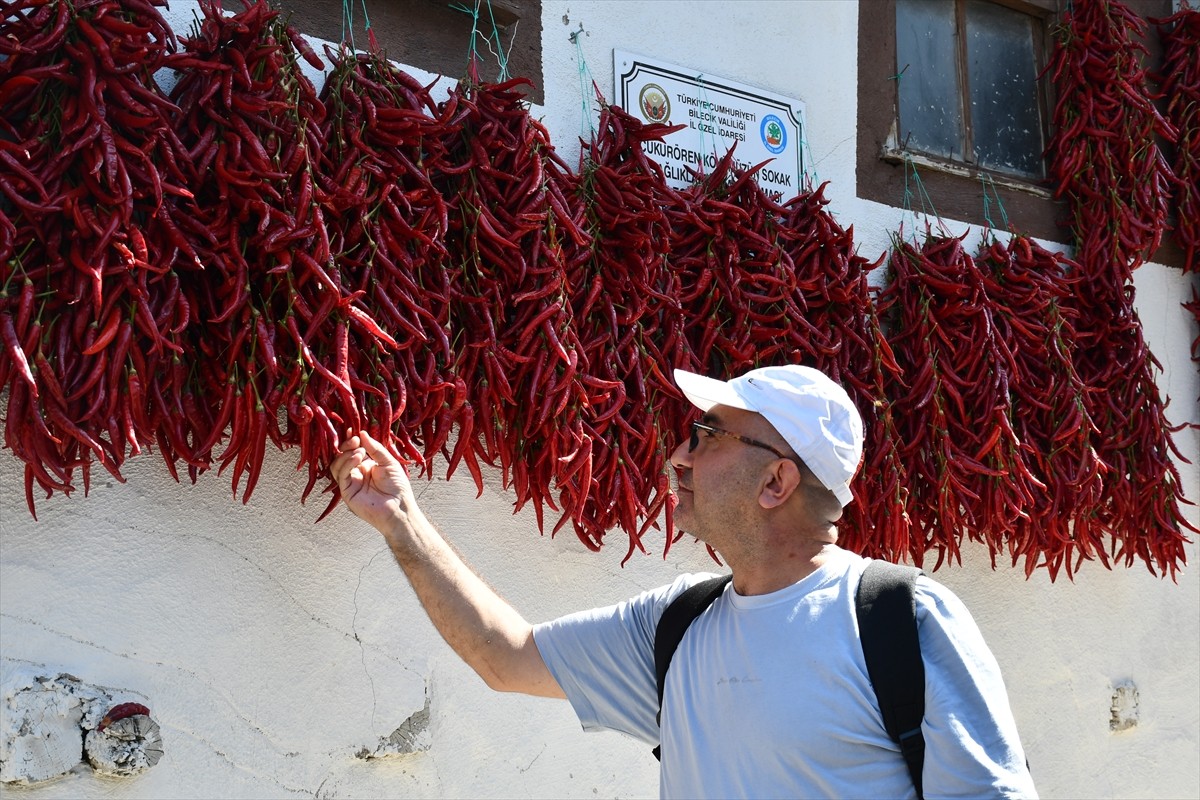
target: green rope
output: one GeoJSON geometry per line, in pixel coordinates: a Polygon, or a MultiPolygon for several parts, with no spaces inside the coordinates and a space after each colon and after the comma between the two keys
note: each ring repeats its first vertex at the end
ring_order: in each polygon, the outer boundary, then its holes
{"type": "Polygon", "coordinates": [[[996,226],[990,215],[990,205],[985,174],[980,173],[980,178],[982,193],[983,216],[987,224],[989,229],[995,230],[996,226]]]}
{"type": "Polygon", "coordinates": [[[922,199],[922,210],[928,217],[932,211],[932,216],[936,218],[940,221],[940,214],[937,212],[934,204],[918,174],[914,162],[913,167],[913,174],[922,199]],[[928,204],[928,211],[924,210],[928,204]]]}
{"type": "Polygon", "coordinates": [[[591,101],[595,81],[591,73],[584,55],[580,39],[585,32],[581,23],[579,29],[568,36],[575,46],[581,97],[581,136],[587,139],[594,139],[596,132],[596,127],[594,119],[594,112],[591,101]]]}
{"type": "Polygon", "coordinates": [[[980,177],[983,195],[983,211],[984,217],[990,227],[996,230],[996,226],[990,216],[990,200],[988,194],[989,186],[995,201],[1005,230],[1009,230],[1010,226],[1008,217],[1002,200],[991,176],[981,172],[980,177]]]}
{"type": "Polygon", "coordinates": [[[807,128],[802,133],[800,145],[802,148],[802,177],[807,191],[812,191],[815,187],[820,185],[819,176],[815,168],[816,163],[806,134],[807,128]],[[813,166],[810,172],[809,165],[813,166]]]}
{"type": "Polygon", "coordinates": [[[450,8],[467,14],[472,17],[471,32],[467,54],[468,64],[479,55],[477,40],[481,36],[497,60],[500,69],[498,80],[503,81],[509,79],[508,61],[494,16],[490,0],[475,0],[474,6],[470,7],[460,4],[450,4],[450,8]],[[489,19],[492,25],[492,34],[482,37],[479,27],[480,14],[482,2],[486,2],[489,19]]]}
{"type": "Polygon", "coordinates": [[[361,4],[364,21],[364,29],[368,36],[371,42],[374,38],[372,31],[372,27],[366,5],[366,0],[361,0],[361,4]]]}
{"type": "MultiPolygon", "coordinates": [[[[492,39],[495,43],[496,50],[494,54],[497,58],[500,69],[498,80],[502,82],[506,80],[510,77],[508,67],[508,58],[505,53],[503,45],[501,41],[499,31],[494,18],[491,1],[486,0],[489,19],[492,25],[492,39]]],[[[478,9],[479,0],[475,0],[478,9]]]]}
{"type": "MultiPolygon", "coordinates": [[[[909,174],[910,170],[915,181],[920,185],[920,180],[915,163],[907,152],[897,143],[903,153],[904,165],[904,181],[903,208],[911,219],[912,223],[914,243],[916,241],[917,221],[918,223],[916,212],[913,206],[913,192],[909,184],[909,174]]],[[[895,74],[887,77],[887,80],[895,81],[898,93],[900,83],[909,65],[907,64],[895,74]]],[[[901,231],[897,236],[902,238],[903,222],[901,223],[901,231]]]]}
{"type": "Polygon", "coordinates": [[[918,174],[915,162],[906,153],[905,158],[905,176],[904,205],[905,209],[913,213],[915,222],[916,211],[912,203],[913,191],[909,186],[909,172],[911,171],[912,177],[917,193],[917,198],[921,204],[921,213],[928,217],[932,215],[940,221],[940,217],[918,174]]]}
{"type": "Polygon", "coordinates": [[[469,64],[478,53],[476,42],[478,31],[479,2],[477,0],[474,9],[460,4],[450,4],[449,8],[468,14],[472,17],[471,31],[467,53],[467,60],[469,64]]]}
{"type": "Polygon", "coordinates": [[[355,50],[353,20],[353,5],[352,0],[342,0],[342,43],[349,41],[352,50],[355,50]]]}
{"type": "MultiPolygon", "coordinates": [[[[911,216],[913,229],[916,230],[916,215],[913,209],[913,198],[912,191],[909,185],[909,166],[912,160],[905,155],[904,186],[902,205],[903,209],[911,216]]],[[[915,176],[915,166],[913,172],[915,176]]]]}
{"type": "MultiPolygon", "coordinates": [[[[705,138],[711,139],[711,150],[715,161],[719,161],[722,156],[717,150],[717,144],[715,135],[710,134],[703,130],[697,128],[700,138],[698,149],[701,157],[700,170],[703,173],[707,171],[707,165],[705,161],[705,138]]],[[[708,101],[702,74],[697,74],[696,79],[698,91],[697,98],[701,110],[708,101]]],[[[698,124],[702,125],[708,124],[701,119],[698,124]]]]}
{"type": "MultiPolygon", "coordinates": [[[[354,39],[354,15],[355,3],[351,0],[342,0],[342,44],[348,42],[352,51],[357,51],[354,39]]],[[[361,8],[364,21],[364,29],[368,34],[370,40],[374,38],[371,32],[371,24],[366,5],[366,0],[360,0],[359,4],[361,8]]]]}

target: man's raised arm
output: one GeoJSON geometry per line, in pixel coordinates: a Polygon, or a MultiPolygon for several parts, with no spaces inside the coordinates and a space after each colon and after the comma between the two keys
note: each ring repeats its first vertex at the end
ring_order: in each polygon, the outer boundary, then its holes
{"type": "Polygon", "coordinates": [[[363,432],[345,439],[331,468],[345,504],[353,513],[380,530],[437,630],[456,652],[492,689],[548,697],[566,697],[546,666],[534,642],[531,625],[468,567],[419,509],[403,465],[378,442],[363,432]]]}

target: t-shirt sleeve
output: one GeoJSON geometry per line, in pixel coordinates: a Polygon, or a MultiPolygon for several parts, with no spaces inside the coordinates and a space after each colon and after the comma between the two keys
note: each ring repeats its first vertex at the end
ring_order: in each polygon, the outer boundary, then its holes
{"type": "Polygon", "coordinates": [[[657,700],[653,650],[656,625],[668,603],[688,586],[706,576],[684,575],[669,585],[645,592],[619,604],[575,613],[533,627],[534,640],[545,663],[570,702],[585,730],[609,729],[623,732],[652,744],[658,743],[657,700]]]}
{"type": "Polygon", "coordinates": [[[1038,797],[1029,772],[998,664],[964,604],[948,589],[924,576],[919,576],[916,590],[918,626],[926,673],[926,711],[922,728],[926,744],[923,777],[924,796],[929,799],[989,797],[1032,798],[1038,797]]]}

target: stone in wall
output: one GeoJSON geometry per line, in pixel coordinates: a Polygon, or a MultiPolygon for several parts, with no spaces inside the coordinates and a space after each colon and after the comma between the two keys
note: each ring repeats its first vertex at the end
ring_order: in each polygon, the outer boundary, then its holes
{"type": "Polygon", "coordinates": [[[156,763],[162,755],[162,744],[157,724],[145,712],[147,707],[131,703],[115,704],[112,691],[85,683],[64,671],[56,674],[38,667],[13,667],[10,663],[6,667],[0,695],[4,707],[0,720],[0,783],[14,785],[43,783],[65,775],[83,763],[85,753],[96,772],[110,776],[127,776],[143,771],[156,763]]]}
{"type": "Polygon", "coordinates": [[[138,774],[155,765],[163,754],[160,726],[149,716],[149,709],[138,703],[123,703],[109,710],[96,728],[88,732],[84,741],[84,747],[88,760],[97,773],[112,777],[123,777],[138,774]]]}

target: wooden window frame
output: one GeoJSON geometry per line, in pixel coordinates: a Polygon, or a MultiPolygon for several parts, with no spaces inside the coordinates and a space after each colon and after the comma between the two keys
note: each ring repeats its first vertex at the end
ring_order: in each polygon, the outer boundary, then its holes
{"type": "MultiPolygon", "coordinates": [[[[913,164],[939,215],[982,225],[989,224],[983,215],[982,176],[989,176],[1013,228],[1040,238],[1055,240],[1064,238],[1065,231],[1054,223],[1064,211],[1063,204],[1054,201],[1046,181],[1025,180],[960,162],[902,150],[898,138],[898,96],[896,84],[896,10],[894,0],[870,0],[872,13],[864,15],[861,1],[859,19],[859,83],[857,167],[858,197],[901,208],[909,186],[908,161],[913,164]]],[[[1046,11],[1027,4],[1017,4],[1022,11],[1046,11]]],[[[1045,100],[1043,108],[1053,108],[1045,100]]]]}
{"type": "MultiPolygon", "coordinates": [[[[460,9],[474,6],[472,0],[456,3],[445,0],[389,0],[383,3],[367,3],[367,9],[377,40],[390,60],[456,81],[466,75],[471,15],[460,9]]],[[[525,95],[534,104],[544,103],[543,60],[541,38],[542,0],[489,0],[481,9],[477,42],[481,79],[494,82],[500,75],[497,60],[488,49],[483,34],[491,31],[493,19],[505,50],[509,76],[529,78],[534,86],[525,88],[525,95]]],[[[284,12],[296,28],[307,35],[333,42],[341,41],[343,36],[342,4],[321,0],[282,0],[284,12]]],[[[357,0],[352,0],[354,12],[353,40],[360,49],[365,48],[367,40],[362,9],[357,0]]],[[[228,10],[241,10],[241,0],[221,0],[228,10]]]]}
{"type": "MultiPolygon", "coordinates": [[[[991,197],[991,220],[985,219],[982,176],[990,178],[1013,230],[1052,242],[1071,243],[1070,231],[1057,223],[1069,215],[1065,202],[1054,200],[1048,181],[1017,178],[967,164],[904,151],[898,147],[898,97],[896,85],[895,0],[860,0],[858,26],[857,197],[897,208],[904,207],[905,192],[913,190],[908,164],[912,163],[939,216],[982,226],[1004,225],[991,197]]],[[[1000,4],[1033,14],[1048,14],[1039,58],[1047,58],[1053,45],[1053,24],[1066,0],[992,0],[1000,4]]],[[[1171,0],[1124,0],[1142,18],[1167,16],[1171,11],[1171,0]]],[[[1183,266],[1183,254],[1168,234],[1152,261],[1172,266],[1183,266]]],[[[1145,41],[1150,53],[1147,64],[1154,70],[1161,61],[1161,46],[1151,25],[1145,41]]],[[[1040,81],[1046,126],[1054,105],[1053,88],[1048,75],[1040,81]]],[[[919,201],[911,205],[922,211],[919,201]]]]}
{"type": "MultiPolygon", "coordinates": [[[[946,169],[962,168],[973,169],[996,180],[1012,181],[1019,184],[1034,183],[1044,180],[1045,169],[1040,176],[1027,176],[1005,170],[978,166],[975,157],[975,130],[972,117],[971,98],[971,76],[969,68],[967,36],[963,34],[967,25],[966,0],[950,0],[954,3],[955,21],[955,42],[954,65],[956,71],[958,91],[958,103],[963,125],[963,134],[960,143],[963,153],[962,160],[936,154],[914,150],[908,153],[944,165],[946,169]]],[[[1016,0],[990,0],[992,4],[1008,8],[1034,18],[1033,42],[1035,65],[1039,68],[1045,64],[1053,43],[1050,31],[1056,11],[1054,0],[1029,0],[1023,3],[1016,0]]],[[[1039,81],[1036,88],[1036,101],[1042,128],[1041,136],[1047,142],[1049,134],[1048,118],[1050,111],[1046,96],[1045,81],[1039,81]]],[[[903,162],[906,150],[897,139],[899,134],[899,123],[894,137],[885,146],[885,157],[897,162],[903,162]]],[[[892,0],[893,50],[895,47],[895,0],[892,0]]],[[[897,94],[897,117],[899,122],[899,85],[894,88],[897,94]]]]}

